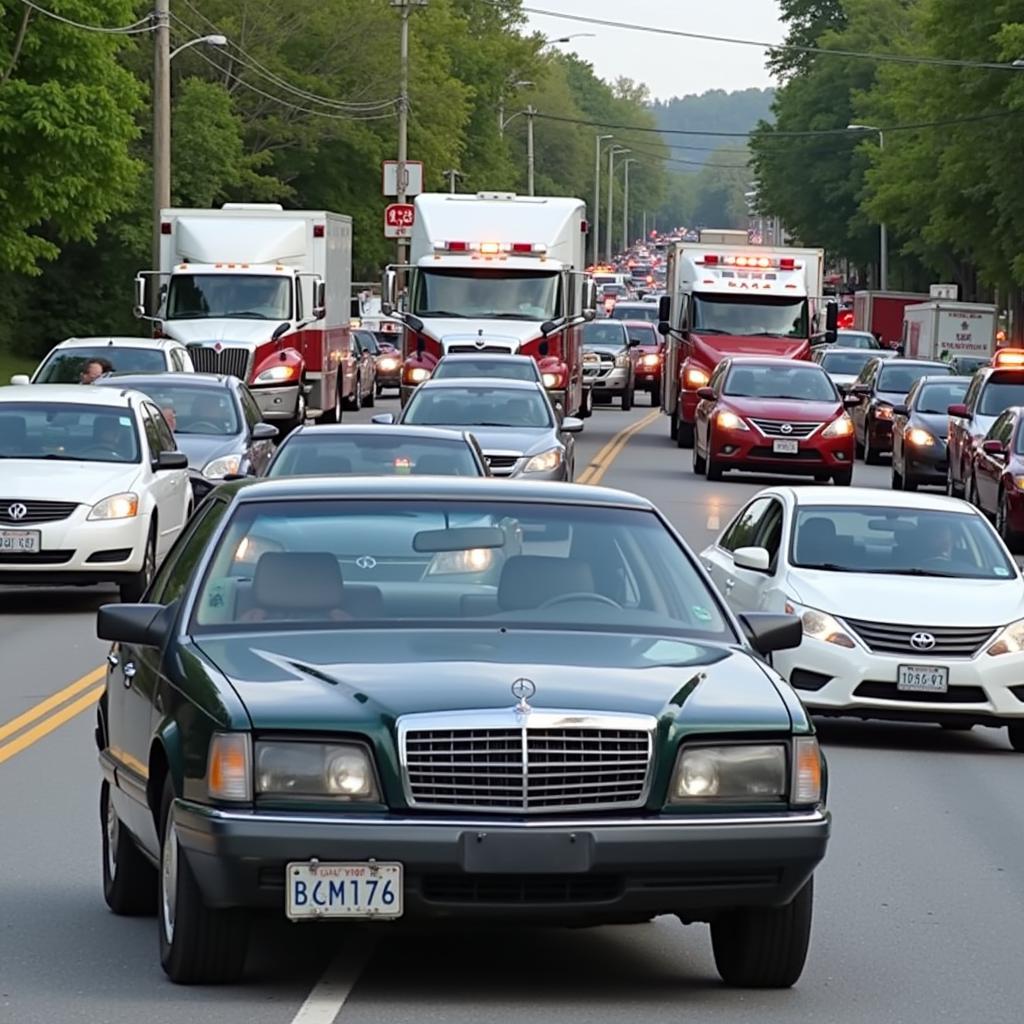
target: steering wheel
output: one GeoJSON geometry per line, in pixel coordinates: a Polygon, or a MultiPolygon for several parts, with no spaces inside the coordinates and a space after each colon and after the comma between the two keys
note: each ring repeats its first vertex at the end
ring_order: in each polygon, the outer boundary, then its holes
{"type": "Polygon", "coordinates": [[[552,598],[540,605],[539,609],[544,609],[565,603],[587,600],[605,604],[622,611],[622,605],[605,595],[593,592],[570,592],[552,598]]]}
{"type": "Polygon", "coordinates": [[[96,456],[111,456],[115,458],[122,458],[121,454],[112,448],[108,448],[101,445],[94,445],[82,450],[81,457],[96,456]]]}
{"type": "Polygon", "coordinates": [[[189,432],[196,433],[218,433],[221,428],[215,423],[208,421],[200,421],[188,424],[189,432]],[[198,428],[210,428],[207,432],[198,428]]]}

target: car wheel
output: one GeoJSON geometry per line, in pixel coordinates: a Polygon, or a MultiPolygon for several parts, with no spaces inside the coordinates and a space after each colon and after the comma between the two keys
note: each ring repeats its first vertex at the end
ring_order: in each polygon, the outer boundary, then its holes
{"type": "Polygon", "coordinates": [[[1018,723],[1007,724],[1008,737],[1010,744],[1015,751],[1024,753],[1024,723],[1018,723]]]}
{"type": "Polygon", "coordinates": [[[676,441],[677,447],[685,449],[693,447],[694,441],[694,424],[685,422],[679,417],[677,412],[677,424],[676,441]]]}
{"type": "Polygon", "coordinates": [[[904,475],[898,471],[896,458],[894,454],[891,466],[891,489],[895,491],[902,491],[904,488],[904,475]]]}
{"type": "Polygon", "coordinates": [[[1018,551],[1021,545],[1021,535],[1010,527],[1010,520],[1009,501],[1005,491],[1000,489],[997,501],[995,524],[997,531],[1009,549],[1014,552],[1018,551]]]}
{"type": "Polygon", "coordinates": [[[626,389],[622,392],[621,399],[621,405],[622,411],[628,411],[632,409],[634,398],[632,385],[627,385],[626,389]]]}
{"type": "Polygon", "coordinates": [[[832,476],[833,483],[837,486],[851,486],[853,477],[853,469],[849,468],[844,470],[836,471],[832,476]]]}
{"type": "Polygon", "coordinates": [[[157,904],[156,872],[152,865],[143,855],[128,832],[122,826],[111,801],[109,783],[103,780],[100,792],[100,817],[102,833],[102,873],[104,898],[112,913],[127,916],[150,915],[155,912],[157,904]]]}
{"type": "Polygon", "coordinates": [[[656,382],[651,386],[650,397],[650,402],[652,407],[659,407],[661,402],[661,391],[660,382],[656,382]]]}
{"type": "Polygon", "coordinates": [[[335,375],[335,396],[332,409],[324,412],[321,418],[321,422],[329,424],[342,422],[342,417],[343,405],[341,395],[342,382],[340,372],[335,375]]]}
{"type": "Polygon", "coordinates": [[[831,479],[831,474],[826,471],[814,473],[814,479],[816,483],[826,483],[831,479]]]}
{"type": "Polygon", "coordinates": [[[376,400],[377,390],[376,383],[370,388],[365,397],[364,404],[366,408],[374,408],[376,400]]]}
{"type": "Polygon", "coordinates": [[[972,474],[971,478],[966,487],[966,499],[968,503],[977,508],[984,514],[984,510],[981,509],[977,486],[976,477],[972,474]]]}
{"type": "Polygon", "coordinates": [[[678,436],[678,421],[674,410],[669,416],[669,429],[670,439],[677,442],[678,436]]]}
{"type": "Polygon", "coordinates": [[[591,388],[584,388],[583,393],[582,402],[580,414],[580,418],[586,419],[591,417],[593,413],[593,394],[591,388]]]}
{"type": "Polygon", "coordinates": [[[141,600],[148,588],[156,572],[156,529],[155,524],[151,528],[146,544],[142,569],[133,575],[129,581],[120,584],[119,589],[120,600],[124,603],[135,603],[141,600]]]}
{"type": "Polygon", "coordinates": [[[876,465],[880,464],[881,460],[880,454],[872,447],[871,440],[871,432],[872,426],[870,422],[866,422],[865,427],[865,438],[863,448],[863,456],[865,464],[870,465],[876,465]]]}
{"type": "Polygon", "coordinates": [[[703,475],[706,471],[706,462],[705,458],[699,455],[699,446],[695,432],[694,442],[692,448],[692,469],[694,474],[703,475]]]}
{"type": "Polygon", "coordinates": [[[954,497],[963,497],[963,490],[954,482],[952,474],[952,468],[951,463],[947,465],[946,492],[947,496],[954,497]]]}
{"type": "Polygon", "coordinates": [[[797,981],[804,967],[809,946],[813,901],[813,879],[809,879],[790,904],[782,907],[763,907],[739,909],[722,915],[711,924],[712,945],[716,966],[723,981],[729,985],[747,988],[789,988],[797,981]]]}
{"type": "Polygon", "coordinates": [[[357,412],[361,410],[362,406],[362,382],[361,377],[357,375],[353,384],[353,393],[349,400],[348,408],[352,411],[357,412]]]}
{"type": "Polygon", "coordinates": [[[248,914],[240,909],[215,910],[207,907],[187,859],[181,850],[172,814],[173,791],[169,778],[165,783],[161,807],[161,862],[159,874],[159,937],[161,964],[170,979],[178,984],[225,983],[237,980],[244,969],[248,932],[248,914]]]}
{"type": "Polygon", "coordinates": [[[909,492],[913,492],[917,491],[919,485],[917,480],[912,476],[909,470],[905,470],[902,476],[902,490],[909,492]]]}
{"type": "Polygon", "coordinates": [[[708,481],[721,481],[723,474],[723,469],[720,463],[713,458],[712,451],[713,447],[712,443],[713,439],[712,433],[709,427],[707,438],[707,445],[705,457],[705,476],[708,481]]]}

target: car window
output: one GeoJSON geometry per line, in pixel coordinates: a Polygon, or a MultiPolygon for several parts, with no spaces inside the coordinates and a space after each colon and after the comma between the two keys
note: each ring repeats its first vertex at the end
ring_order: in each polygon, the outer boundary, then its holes
{"type": "Polygon", "coordinates": [[[167,379],[140,387],[164,414],[164,418],[172,427],[175,434],[183,435],[234,436],[241,432],[237,406],[228,388],[197,384],[177,379],[167,379]]]}
{"type": "Polygon", "coordinates": [[[850,352],[827,350],[820,354],[819,361],[823,369],[828,373],[847,375],[858,375],[873,357],[868,349],[850,352]]]}
{"type": "Polygon", "coordinates": [[[1024,429],[1022,429],[1021,424],[1024,424],[1024,418],[1015,420],[1016,435],[1013,450],[1015,454],[1024,454],[1024,429]]]}
{"type": "Polygon", "coordinates": [[[540,380],[536,362],[531,359],[498,359],[483,357],[476,359],[459,357],[458,359],[441,358],[432,375],[434,379],[481,377],[535,381],[540,380]]]}
{"type": "Polygon", "coordinates": [[[258,404],[246,386],[242,385],[238,392],[242,407],[245,419],[250,430],[258,423],[263,422],[263,416],[258,404]]]}
{"type": "Polygon", "coordinates": [[[130,408],[34,400],[0,403],[0,458],[119,463],[139,463],[141,448],[134,414],[130,408]]]}
{"type": "Polygon", "coordinates": [[[207,544],[217,528],[228,506],[225,501],[211,497],[200,505],[182,533],[171,549],[156,575],[146,598],[153,603],[168,605],[181,597],[188,585],[196,566],[205,552],[207,544]]]}
{"type": "Polygon", "coordinates": [[[946,415],[950,405],[963,403],[968,384],[965,382],[931,383],[922,384],[916,394],[914,401],[914,411],[924,414],[946,415]]]}
{"type": "Polygon", "coordinates": [[[1008,443],[1012,429],[1013,421],[1013,414],[1005,412],[998,416],[986,436],[986,440],[996,440],[1005,444],[1008,443]]]}
{"type": "Polygon", "coordinates": [[[173,348],[170,351],[170,359],[172,370],[176,372],[182,372],[185,370],[180,350],[173,348]]]}
{"type": "Polygon", "coordinates": [[[599,345],[605,345],[622,346],[626,344],[626,333],[622,322],[599,321],[592,321],[583,325],[582,339],[584,347],[599,345]]]}
{"type": "Polygon", "coordinates": [[[422,386],[413,394],[402,416],[402,423],[420,426],[481,426],[539,428],[552,426],[550,405],[545,395],[536,389],[503,387],[499,386],[436,387],[422,386]]]}
{"type": "Polygon", "coordinates": [[[781,502],[773,499],[762,517],[758,525],[753,546],[761,547],[768,551],[770,560],[770,569],[773,573],[777,563],[782,535],[783,515],[783,508],[781,502]]]}
{"type": "Polygon", "coordinates": [[[652,346],[658,344],[658,335],[652,326],[644,326],[637,324],[627,325],[627,332],[630,342],[634,341],[641,345],[652,346]]]}
{"type": "Polygon", "coordinates": [[[151,412],[152,406],[146,405],[142,410],[143,427],[145,432],[148,451],[150,458],[155,459],[162,449],[161,440],[161,436],[157,428],[156,422],[151,412]]]}
{"type": "Polygon", "coordinates": [[[742,547],[756,546],[756,538],[762,519],[770,509],[772,504],[772,498],[757,498],[739,513],[724,533],[719,545],[730,552],[742,547]]]}
{"type": "Polygon", "coordinates": [[[736,397],[834,402],[838,400],[835,387],[825,372],[815,365],[788,366],[752,365],[739,363],[732,366],[726,378],[723,390],[723,395],[736,397]]]}
{"type": "MultiPolygon", "coordinates": [[[[915,381],[923,376],[941,375],[944,371],[942,364],[928,365],[908,365],[898,361],[891,363],[882,363],[876,389],[880,392],[906,394],[915,381]]],[[[946,366],[945,372],[949,372],[946,366]]]]}
{"type": "Polygon", "coordinates": [[[858,376],[855,383],[862,384],[870,386],[877,371],[880,364],[876,359],[872,358],[865,365],[858,376]]]}
{"type": "Polygon", "coordinates": [[[163,350],[102,345],[92,347],[79,347],[55,350],[47,359],[39,371],[34,383],[79,383],[81,374],[90,361],[104,360],[112,366],[111,373],[162,373],[168,370],[163,350]]]}
{"type": "Polygon", "coordinates": [[[483,474],[468,444],[456,435],[451,440],[406,436],[396,428],[393,432],[333,435],[314,430],[287,439],[278,450],[267,471],[269,477],[308,475],[393,475],[416,474],[477,477],[483,474]]]}
{"type": "Polygon", "coordinates": [[[977,400],[978,395],[982,387],[984,379],[982,375],[975,375],[972,379],[965,395],[964,403],[969,409],[974,410],[977,400]]]}
{"type": "Polygon", "coordinates": [[[876,338],[871,334],[867,332],[851,332],[843,331],[838,333],[838,345],[843,347],[864,349],[869,350],[876,350],[880,347],[876,338]]]}
{"type": "Polygon", "coordinates": [[[288,622],[288,629],[360,627],[360,618],[389,626],[396,621],[417,621],[422,629],[487,627],[511,624],[537,631],[574,629],[621,633],[638,639],[646,635],[729,639],[734,635],[717,598],[698,573],[693,558],[651,510],[500,500],[281,500],[240,502],[214,552],[200,591],[191,628],[198,632],[267,628],[266,623],[288,622]]]}
{"type": "Polygon", "coordinates": [[[991,376],[987,384],[982,390],[977,411],[980,415],[988,416],[997,415],[1008,407],[1024,404],[1024,377],[1020,374],[1002,374],[996,373],[991,376]]]}
{"type": "Polygon", "coordinates": [[[153,437],[156,441],[156,448],[150,445],[152,454],[156,454],[162,451],[176,451],[176,446],[173,435],[163,413],[153,405],[146,403],[145,411],[147,418],[147,436],[150,437],[150,424],[152,424],[153,437]]]}

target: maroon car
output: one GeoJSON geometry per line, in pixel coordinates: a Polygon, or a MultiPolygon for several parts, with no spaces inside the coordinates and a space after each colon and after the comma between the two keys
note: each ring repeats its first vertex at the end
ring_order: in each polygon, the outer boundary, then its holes
{"type": "Polygon", "coordinates": [[[856,399],[843,399],[822,367],[805,361],[776,358],[737,357],[720,361],[707,385],[697,392],[693,470],[715,481],[728,469],[813,475],[818,482],[834,481],[838,486],[851,484],[855,454],[854,425],[844,406],[856,399]]]}
{"type": "Polygon", "coordinates": [[[998,532],[1010,548],[1016,550],[1024,543],[1024,426],[1024,407],[1016,406],[1007,409],[999,415],[981,442],[973,448],[971,459],[971,475],[967,485],[968,500],[982,511],[994,518],[998,532]]]}
{"type": "Polygon", "coordinates": [[[637,392],[647,392],[650,396],[650,402],[653,407],[660,407],[663,358],[663,340],[657,332],[655,323],[645,321],[626,320],[625,324],[630,342],[630,355],[634,368],[634,399],[637,392]]]}

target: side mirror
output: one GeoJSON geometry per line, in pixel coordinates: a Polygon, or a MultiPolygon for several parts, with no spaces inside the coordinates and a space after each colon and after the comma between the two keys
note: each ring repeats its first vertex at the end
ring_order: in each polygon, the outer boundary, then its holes
{"type": "Polygon", "coordinates": [[[594,319],[596,315],[597,297],[595,281],[591,278],[586,278],[583,283],[582,306],[581,312],[585,319],[589,321],[594,319]]]}
{"type": "Polygon", "coordinates": [[[393,425],[396,421],[393,413],[384,413],[373,416],[371,420],[372,423],[382,425],[393,425]]]}
{"type": "Polygon", "coordinates": [[[106,604],[98,609],[96,633],[99,639],[111,642],[154,647],[161,647],[168,634],[170,624],[166,606],[155,604],[106,604]]]}
{"type": "Polygon", "coordinates": [[[658,306],[658,318],[659,322],[669,323],[671,315],[671,297],[666,294],[659,299],[658,306]]]}
{"type": "Polygon", "coordinates": [[[826,333],[834,336],[830,339],[830,343],[835,341],[835,335],[838,329],[838,304],[834,302],[828,302],[826,305],[826,333]]]}
{"type": "Polygon", "coordinates": [[[260,422],[255,424],[252,430],[252,440],[257,441],[271,440],[279,437],[279,429],[273,424],[266,422],[260,422]]]}
{"type": "Polygon", "coordinates": [[[768,572],[770,568],[770,556],[768,551],[761,547],[740,547],[733,552],[733,562],[736,567],[759,572],[768,572]]]}
{"type": "Polygon", "coordinates": [[[707,386],[705,386],[698,389],[696,393],[698,398],[702,400],[712,401],[717,398],[713,389],[707,386]]]}
{"type": "Polygon", "coordinates": [[[541,333],[545,338],[555,331],[558,325],[556,321],[552,320],[549,320],[542,323],[540,329],[541,333]]]}
{"type": "Polygon", "coordinates": [[[843,395],[843,406],[848,409],[858,407],[861,403],[862,400],[859,394],[850,392],[843,395]]]}
{"type": "Polygon", "coordinates": [[[184,453],[176,451],[170,452],[159,452],[158,454],[155,467],[156,471],[188,469],[188,457],[184,453]]]}
{"type": "Polygon", "coordinates": [[[803,624],[797,616],[774,613],[759,613],[743,613],[739,618],[749,643],[760,654],[767,655],[775,651],[794,649],[801,645],[803,634],[803,624]]]}
{"type": "Polygon", "coordinates": [[[628,343],[629,348],[634,348],[639,347],[640,343],[640,339],[635,337],[629,338],[628,343]]]}
{"type": "Polygon", "coordinates": [[[1006,448],[1002,441],[994,440],[985,440],[982,444],[982,448],[983,452],[989,455],[1006,458],[1006,448]]]}
{"type": "Polygon", "coordinates": [[[10,385],[26,385],[30,384],[30,379],[29,375],[23,374],[15,374],[10,379],[10,385]]]}
{"type": "Polygon", "coordinates": [[[382,279],[381,304],[381,310],[384,315],[389,316],[394,312],[397,301],[397,273],[394,269],[389,267],[384,272],[382,279]]]}
{"type": "Polygon", "coordinates": [[[909,415],[909,409],[907,405],[903,404],[894,406],[892,411],[894,416],[905,416],[909,415]]]}
{"type": "Polygon", "coordinates": [[[867,395],[869,393],[869,389],[868,385],[861,383],[857,383],[850,385],[847,391],[849,395],[859,397],[867,395]]]}
{"type": "Polygon", "coordinates": [[[139,274],[134,280],[134,300],[133,313],[135,317],[140,319],[145,317],[147,313],[147,279],[139,274]]]}
{"type": "Polygon", "coordinates": [[[582,431],[584,425],[582,420],[574,417],[565,417],[562,421],[560,427],[561,430],[568,433],[577,433],[582,431]]]}
{"type": "Polygon", "coordinates": [[[291,326],[290,322],[281,322],[271,335],[271,341],[276,342],[280,340],[280,338],[290,330],[291,326]]]}
{"type": "Polygon", "coordinates": [[[949,416],[954,417],[965,418],[969,416],[968,407],[964,404],[961,403],[948,406],[947,412],[949,416]]]}

